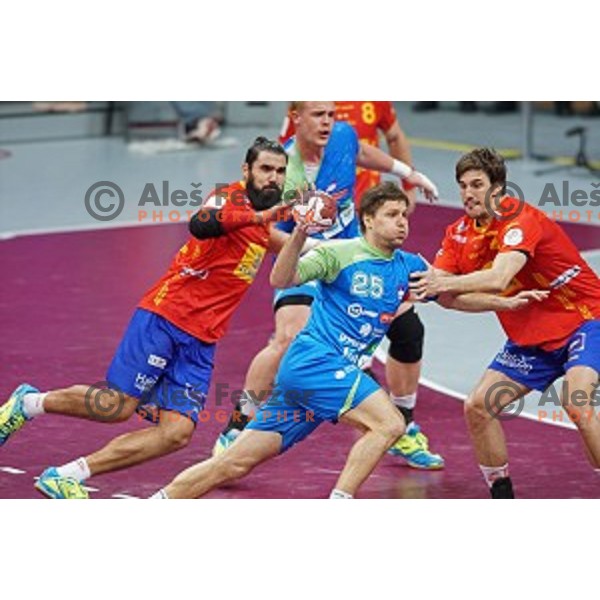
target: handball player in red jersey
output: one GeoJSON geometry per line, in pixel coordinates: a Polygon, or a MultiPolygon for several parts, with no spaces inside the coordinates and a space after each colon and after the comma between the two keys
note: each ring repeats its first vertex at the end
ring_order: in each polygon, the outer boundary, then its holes
{"type": "Polygon", "coordinates": [[[54,499],[88,498],[88,494],[82,483],[92,476],[132,466],[184,448],[190,441],[209,389],[216,343],[223,337],[233,314],[252,283],[267,251],[281,249],[288,235],[269,226],[284,215],[282,195],[288,157],[281,146],[264,138],[258,138],[246,153],[242,180],[214,192],[190,222],[191,239],[180,249],[167,272],[141,299],[107,372],[105,389],[79,385],[43,393],[27,384],[20,385],[0,410],[0,447],[22,426],[44,414],[60,414],[94,420],[116,422],[127,421],[136,411],[155,425],[119,436],[98,451],[62,466],[47,468],[36,483],[37,490],[54,499]],[[94,410],[92,402],[100,402],[102,410],[94,410]]]}
{"type": "Polygon", "coordinates": [[[443,243],[432,268],[412,286],[417,298],[438,297],[438,301],[448,307],[464,310],[495,309],[508,339],[466,401],[465,416],[478,461],[493,498],[513,498],[514,494],[508,468],[508,456],[499,414],[506,407],[534,389],[544,392],[560,377],[565,377],[561,398],[562,405],[580,432],[587,456],[593,467],[600,474],[600,423],[594,409],[597,403],[600,363],[600,279],[585,261],[563,229],[537,208],[505,194],[506,170],[503,158],[491,149],[479,148],[463,156],[457,163],[456,174],[466,215],[448,227],[443,243]],[[507,303],[518,297],[529,300],[524,308],[516,311],[507,310],[507,303]]]}

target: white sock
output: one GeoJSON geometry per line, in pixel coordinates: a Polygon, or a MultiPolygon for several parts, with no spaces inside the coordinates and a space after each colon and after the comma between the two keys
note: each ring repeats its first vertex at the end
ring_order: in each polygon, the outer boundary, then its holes
{"type": "Polygon", "coordinates": [[[89,478],[91,475],[86,459],[82,457],[74,461],[57,468],[58,476],[72,478],[80,482],[82,482],[89,478]]]}
{"type": "Polygon", "coordinates": [[[397,396],[393,394],[390,394],[390,397],[394,405],[400,408],[410,409],[414,409],[416,405],[417,397],[417,392],[401,396],[397,396]]]}
{"type": "Polygon", "coordinates": [[[24,395],[23,400],[23,410],[27,418],[31,419],[35,417],[44,413],[45,411],[43,406],[47,393],[29,393],[24,395]]]}
{"type": "Polygon", "coordinates": [[[150,499],[155,499],[153,500],[162,499],[169,499],[168,495],[164,489],[161,489],[149,498],[150,499]]]}
{"type": "Polygon", "coordinates": [[[509,477],[508,462],[504,465],[499,467],[491,467],[480,465],[480,468],[485,480],[490,488],[491,488],[496,480],[509,477]]]}
{"type": "Polygon", "coordinates": [[[329,499],[353,499],[352,495],[340,490],[336,489],[334,489],[331,493],[329,497],[329,499]]]}

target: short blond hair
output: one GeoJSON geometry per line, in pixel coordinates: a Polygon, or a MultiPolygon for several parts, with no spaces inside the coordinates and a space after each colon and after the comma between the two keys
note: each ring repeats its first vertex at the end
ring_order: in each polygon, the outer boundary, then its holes
{"type": "Polygon", "coordinates": [[[289,112],[299,112],[303,109],[306,102],[307,101],[292,101],[289,106],[289,112]]]}

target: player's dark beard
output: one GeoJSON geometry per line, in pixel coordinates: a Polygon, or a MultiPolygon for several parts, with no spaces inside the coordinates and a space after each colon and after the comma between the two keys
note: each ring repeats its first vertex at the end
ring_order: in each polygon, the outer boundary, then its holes
{"type": "Polygon", "coordinates": [[[275,184],[269,184],[260,190],[255,187],[253,178],[249,177],[246,186],[248,197],[256,211],[263,211],[273,207],[281,201],[282,195],[282,189],[275,184]]]}

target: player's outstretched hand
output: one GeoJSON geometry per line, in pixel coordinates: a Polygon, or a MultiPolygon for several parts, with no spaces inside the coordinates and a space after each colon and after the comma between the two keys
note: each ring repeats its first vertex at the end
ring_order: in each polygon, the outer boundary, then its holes
{"type": "Polygon", "coordinates": [[[518,310],[524,308],[534,302],[541,302],[548,298],[551,292],[547,290],[527,290],[518,293],[514,296],[506,298],[507,310],[518,310]]]}
{"type": "Polygon", "coordinates": [[[424,174],[414,170],[404,179],[410,184],[420,189],[426,199],[433,202],[439,199],[439,192],[437,186],[424,174]]]}

